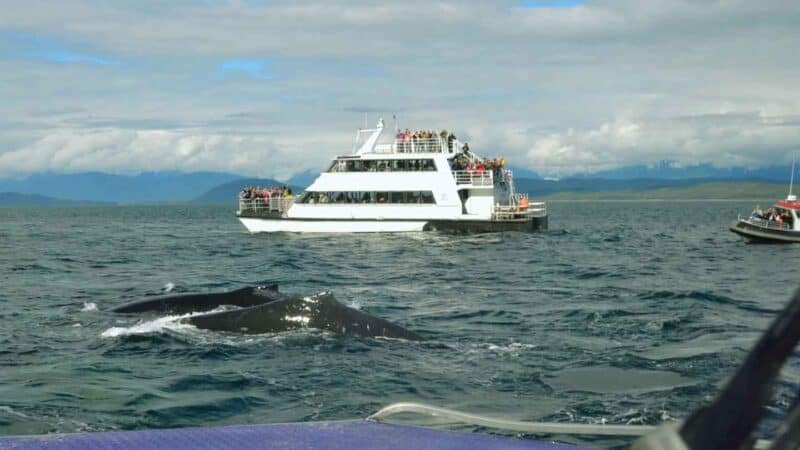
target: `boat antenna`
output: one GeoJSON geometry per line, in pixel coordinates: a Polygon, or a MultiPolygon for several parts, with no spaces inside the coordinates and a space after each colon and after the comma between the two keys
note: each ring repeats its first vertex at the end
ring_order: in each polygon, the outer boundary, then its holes
{"type": "Polygon", "coordinates": [[[793,154],[792,173],[791,171],[790,183],[789,194],[787,198],[787,200],[791,201],[795,200],[792,198],[794,197],[792,193],[793,189],[793,180],[795,172],[795,170],[796,154],[793,154]]]}

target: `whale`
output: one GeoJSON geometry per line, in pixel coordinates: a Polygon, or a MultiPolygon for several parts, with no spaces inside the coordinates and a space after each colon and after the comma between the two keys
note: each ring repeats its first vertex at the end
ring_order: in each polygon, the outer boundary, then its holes
{"type": "Polygon", "coordinates": [[[202,313],[179,320],[203,330],[252,334],[275,333],[309,328],[332,332],[338,334],[372,338],[376,337],[414,341],[425,340],[422,336],[384,319],[376,317],[345,305],[338,301],[330,291],[310,296],[289,295],[279,292],[277,284],[243,288],[228,292],[175,294],[158,296],[130,302],[112,309],[112,312],[123,314],[142,313],[175,314],[187,314],[202,313]],[[213,311],[221,306],[233,306],[237,308],[223,311],[213,311]]]}
{"type": "Polygon", "coordinates": [[[380,337],[419,341],[424,339],[420,335],[388,321],[365,313],[345,305],[336,300],[332,293],[326,292],[312,296],[277,300],[256,306],[190,317],[182,320],[202,329],[220,331],[239,332],[251,334],[272,333],[307,328],[312,328],[329,331],[335,333],[365,337],[380,337]]]}
{"type": "Polygon", "coordinates": [[[125,314],[138,313],[185,314],[209,311],[224,305],[236,306],[244,308],[258,305],[286,298],[284,294],[280,293],[276,284],[263,286],[247,287],[228,292],[175,294],[156,296],[126,303],[111,310],[112,312],[125,314]]]}

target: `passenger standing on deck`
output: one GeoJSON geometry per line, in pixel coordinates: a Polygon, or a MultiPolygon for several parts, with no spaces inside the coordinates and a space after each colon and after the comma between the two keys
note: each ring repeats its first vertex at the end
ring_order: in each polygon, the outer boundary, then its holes
{"type": "Polygon", "coordinates": [[[457,139],[455,135],[452,132],[448,134],[447,141],[448,149],[451,153],[453,149],[453,142],[457,139]]]}

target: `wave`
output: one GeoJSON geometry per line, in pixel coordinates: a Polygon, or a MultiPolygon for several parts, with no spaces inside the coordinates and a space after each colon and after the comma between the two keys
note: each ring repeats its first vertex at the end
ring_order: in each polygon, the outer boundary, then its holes
{"type": "Polygon", "coordinates": [[[775,313],[777,310],[762,307],[750,301],[738,300],[724,295],[718,294],[708,291],[700,291],[696,290],[690,291],[672,291],[664,290],[662,291],[649,291],[639,295],[639,298],[643,300],[682,300],[686,299],[724,305],[728,305],[745,310],[762,313],[775,313]]]}
{"type": "Polygon", "coordinates": [[[190,314],[166,316],[147,321],[137,323],[128,327],[112,327],[107,329],[101,333],[101,337],[108,338],[113,338],[122,336],[161,333],[168,331],[183,332],[191,330],[198,330],[193,325],[182,322],[181,320],[195,315],[204,314],[202,313],[192,313],[190,314]]]}
{"type": "Polygon", "coordinates": [[[0,405],[0,413],[5,414],[12,416],[16,416],[21,418],[30,419],[30,416],[15,410],[8,406],[0,405]]]}

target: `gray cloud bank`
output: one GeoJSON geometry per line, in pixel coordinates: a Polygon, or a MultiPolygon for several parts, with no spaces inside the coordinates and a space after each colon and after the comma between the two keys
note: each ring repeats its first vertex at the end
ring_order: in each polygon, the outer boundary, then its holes
{"type": "Polygon", "coordinates": [[[590,1],[574,8],[525,8],[514,2],[336,2],[180,1],[176,2],[73,0],[58,2],[8,0],[0,17],[0,144],[0,177],[16,177],[39,171],[133,173],[145,170],[216,170],[282,178],[304,169],[321,167],[332,156],[350,151],[354,129],[363,123],[363,112],[388,118],[399,112],[401,127],[453,129],[481,154],[509,156],[515,164],[555,176],[669,159],[684,164],[711,162],[718,166],[757,166],[788,162],[800,142],[800,57],[800,3],[792,1],[590,1]],[[270,77],[219,69],[225,61],[253,61],[224,67],[261,67],[270,77]]]}

